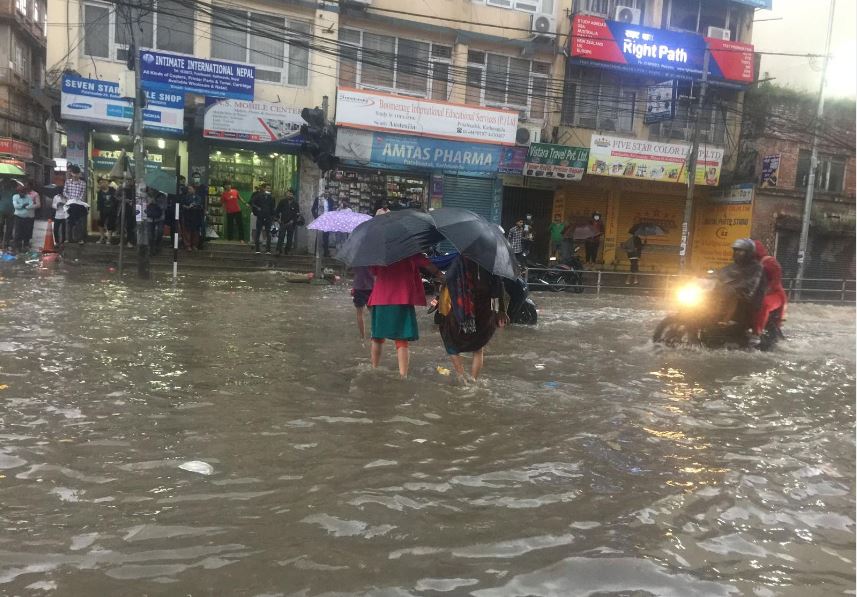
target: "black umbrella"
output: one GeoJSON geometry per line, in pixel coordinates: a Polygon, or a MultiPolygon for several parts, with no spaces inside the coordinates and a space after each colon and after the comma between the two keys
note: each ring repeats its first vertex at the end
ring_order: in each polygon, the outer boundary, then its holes
{"type": "Polygon", "coordinates": [[[337,258],[350,266],[390,265],[413,255],[427,250],[442,239],[429,215],[421,211],[413,209],[408,209],[377,216],[357,226],[337,254],[337,258]]]}
{"type": "Polygon", "coordinates": [[[574,228],[573,233],[573,240],[586,240],[600,236],[602,233],[592,225],[586,224],[587,225],[578,226],[574,228]]]}
{"type": "Polygon", "coordinates": [[[464,256],[472,260],[493,274],[515,280],[518,271],[516,259],[509,243],[498,226],[469,210],[458,208],[439,208],[428,213],[438,232],[445,238],[464,256]]]}
{"type": "Polygon", "coordinates": [[[640,236],[662,236],[666,234],[663,228],[655,224],[642,222],[636,224],[629,229],[629,234],[640,236]]]}

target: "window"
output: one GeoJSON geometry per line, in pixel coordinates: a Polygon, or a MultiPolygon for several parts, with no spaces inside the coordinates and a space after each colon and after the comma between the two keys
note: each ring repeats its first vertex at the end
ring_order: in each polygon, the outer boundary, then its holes
{"type": "Polygon", "coordinates": [[[478,51],[468,51],[467,82],[465,102],[473,104],[507,108],[525,111],[528,118],[538,119],[544,118],[547,77],[550,71],[550,64],[478,51]]]}
{"type": "Polygon", "coordinates": [[[575,5],[575,12],[600,16],[605,18],[612,19],[614,15],[616,7],[629,7],[638,9],[642,11],[645,4],[645,0],[576,0],[575,5]]]}
{"type": "MultiPolygon", "coordinates": [[[[820,191],[835,193],[840,193],[843,189],[844,178],[846,162],[845,158],[819,155],[814,188],[820,191]]],[[[800,149],[799,153],[795,186],[799,188],[806,188],[811,166],[811,150],[800,149]]]]}
{"type": "Polygon", "coordinates": [[[485,0],[485,5],[516,10],[529,13],[541,13],[554,14],[554,0],[485,0]]]}
{"type": "Polygon", "coordinates": [[[193,54],[194,24],[193,6],[181,0],[158,0],[156,4],[150,1],[141,2],[132,7],[126,4],[111,5],[95,3],[86,3],[83,8],[84,32],[84,51],[86,55],[123,61],[127,60],[130,45],[133,41],[138,46],[189,54],[193,54]]]}
{"type": "Polygon", "coordinates": [[[702,0],[669,0],[666,9],[668,28],[708,35],[709,27],[730,30],[730,39],[738,40],[738,31],[742,13],[740,8],[729,3],[713,3],[702,0]]]}
{"type": "MultiPolygon", "coordinates": [[[[676,111],[674,119],[649,125],[649,139],[665,142],[676,141],[691,141],[695,124],[695,117],[697,108],[695,96],[699,92],[689,81],[678,81],[676,111]]],[[[720,106],[719,96],[716,90],[709,89],[706,104],[702,109],[700,117],[700,125],[698,138],[700,143],[708,143],[721,146],[725,144],[727,133],[727,123],[724,111],[720,106]]],[[[723,96],[723,101],[735,101],[735,99],[723,96]]]]}
{"type": "Polygon", "coordinates": [[[28,0],[16,0],[16,8],[19,13],[25,16],[29,15],[28,14],[28,0]]]}
{"type": "Polygon", "coordinates": [[[310,25],[304,22],[288,20],[281,16],[253,12],[237,11],[214,5],[212,9],[212,57],[227,60],[252,64],[256,66],[256,78],[260,80],[306,87],[308,83],[310,25]]]}
{"type": "Polygon", "coordinates": [[[20,75],[29,81],[31,76],[31,72],[30,51],[28,45],[16,36],[13,36],[13,58],[12,62],[14,70],[20,75]]]}
{"type": "Polygon", "coordinates": [[[386,90],[410,96],[447,100],[450,87],[450,75],[452,50],[449,46],[350,29],[340,28],[339,39],[341,44],[338,81],[341,86],[386,90]]]}
{"type": "Polygon", "coordinates": [[[633,130],[636,105],[636,87],[624,80],[614,73],[597,69],[591,69],[568,67],[563,100],[562,118],[563,124],[606,131],[629,132],[633,130]]]}

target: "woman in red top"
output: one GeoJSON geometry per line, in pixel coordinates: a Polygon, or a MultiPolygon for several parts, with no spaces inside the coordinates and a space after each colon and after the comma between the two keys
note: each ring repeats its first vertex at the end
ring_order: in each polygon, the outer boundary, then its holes
{"type": "Polygon", "coordinates": [[[376,279],[367,305],[372,307],[371,322],[371,363],[373,368],[377,367],[380,361],[383,344],[386,339],[395,340],[399,370],[401,378],[407,377],[409,365],[409,341],[418,340],[419,334],[414,305],[426,306],[425,293],[420,274],[420,268],[430,272],[437,278],[442,279],[443,275],[423,254],[417,254],[387,266],[370,268],[376,279]]]}
{"type": "Polygon", "coordinates": [[[235,186],[231,184],[231,187],[225,190],[221,196],[221,203],[226,213],[227,221],[227,239],[232,240],[233,233],[237,228],[237,236],[240,241],[244,243],[244,232],[243,219],[240,204],[240,196],[235,186]]]}
{"type": "Polygon", "coordinates": [[[756,256],[762,266],[767,284],[764,298],[761,306],[757,313],[753,331],[755,335],[760,335],[764,332],[770,313],[781,307],[783,311],[781,321],[785,321],[785,312],[787,301],[787,295],[782,284],[782,268],[776,258],[767,254],[765,247],[759,240],[753,240],[756,247],[756,256]]]}

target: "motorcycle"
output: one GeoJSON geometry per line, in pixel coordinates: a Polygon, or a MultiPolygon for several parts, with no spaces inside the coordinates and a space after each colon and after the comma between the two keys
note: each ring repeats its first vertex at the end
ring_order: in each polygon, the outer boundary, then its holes
{"type": "Polygon", "coordinates": [[[736,306],[736,302],[725,293],[714,278],[695,279],[676,290],[674,298],[676,305],[675,311],[666,316],[656,327],[653,334],[653,342],[673,346],[685,345],[712,348],[757,348],[764,351],[771,350],[784,336],[781,330],[782,308],[771,313],[757,347],[750,344],[753,312],[736,306]]]}
{"type": "MultiPolygon", "coordinates": [[[[575,252],[564,262],[557,262],[548,266],[538,263],[528,261],[527,276],[527,281],[533,290],[549,290],[554,292],[569,291],[578,294],[584,292],[583,279],[584,265],[576,254],[580,247],[576,247],[575,252]]],[[[552,256],[551,261],[556,261],[552,256]]]]}

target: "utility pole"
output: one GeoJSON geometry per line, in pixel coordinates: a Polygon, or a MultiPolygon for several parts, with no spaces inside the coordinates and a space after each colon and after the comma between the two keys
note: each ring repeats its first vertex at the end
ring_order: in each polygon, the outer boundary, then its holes
{"type": "MultiPolygon", "coordinates": [[[[135,89],[133,122],[132,126],[133,150],[135,163],[134,168],[134,182],[135,206],[139,187],[143,184],[145,173],[143,138],[143,109],[144,93],[142,89],[139,59],[139,48],[134,44],[131,49],[133,53],[133,62],[135,73],[135,89]]],[[[146,212],[145,205],[141,205],[141,220],[138,224],[137,229],[138,263],[138,277],[144,279],[150,278],[149,249],[149,224],[146,212]]]]}
{"type": "Polygon", "coordinates": [[[828,65],[835,9],[835,0],[830,0],[828,28],[825,46],[822,71],[819,86],[817,102],[817,110],[813,130],[810,169],[808,174],[804,208],[797,261],[796,287],[797,293],[796,298],[799,299],[802,286],[802,279],[804,275],[809,232],[816,175],[818,164],[818,132],[823,114],[824,104],[824,89],[826,81],[826,74],[828,65]]]}
{"type": "MultiPolygon", "coordinates": [[[[321,251],[321,240],[324,233],[320,231],[316,231],[316,249],[314,275],[311,283],[317,285],[324,285],[329,283],[324,279],[322,258],[321,251]]],[[[322,130],[328,125],[328,96],[324,95],[322,99],[323,125],[322,130]]],[[[320,194],[319,199],[326,202],[326,197],[320,194]]]]}
{"type": "Polygon", "coordinates": [[[707,89],[709,67],[710,61],[710,51],[706,44],[703,62],[703,70],[700,90],[692,137],[690,152],[688,156],[687,178],[687,189],[680,248],[680,272],[684,273],[686,269],[687,259],[691,241],[691,221],[693,210],[693,197],[695,186],[697,159],[699,144],[698,139],[702,109],[707,89]]]}

